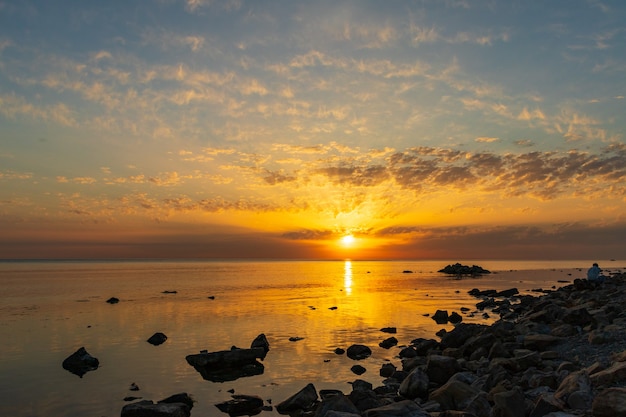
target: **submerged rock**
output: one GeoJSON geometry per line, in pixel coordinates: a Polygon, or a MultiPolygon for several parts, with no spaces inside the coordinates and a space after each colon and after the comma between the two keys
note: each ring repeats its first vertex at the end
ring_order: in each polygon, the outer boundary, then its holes
{"type": "Polygon", "coordinates": [[[126,405],[122,408],[121,417],[190,417],[190,407],[184,403],[155,403],[149,400],[143,400],[138,402],[126,405]]]}
{"type": "Polygon", "coordinates": [[[72,373],[82,378],[83,375],[89,371],[96,370],[99,365],[99,360],[88,353],[84,347],[81,347],[75,352],[64,360],[62,364],[62,367],[72,373]]]}

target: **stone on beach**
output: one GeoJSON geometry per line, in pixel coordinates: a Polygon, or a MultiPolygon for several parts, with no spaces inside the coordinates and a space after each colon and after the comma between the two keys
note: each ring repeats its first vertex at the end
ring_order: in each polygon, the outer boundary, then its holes
{"type": "Polygon", "coordinates": [[[125,405],[122,409],[121,413],[121,417],[190,417],[190,407],[186,404],[181,402],[175,403],[162,403],[164,402],[155,403],[149,400],[143,400],[138,402],[125,405]]]}
{"type": "Polygon", "coordinates": [[[302,389],[277,405],[276,409],[279,413],[284,414],[312,408],[318,400],[318,395],[315,387],[311,382],[302,389]]]}

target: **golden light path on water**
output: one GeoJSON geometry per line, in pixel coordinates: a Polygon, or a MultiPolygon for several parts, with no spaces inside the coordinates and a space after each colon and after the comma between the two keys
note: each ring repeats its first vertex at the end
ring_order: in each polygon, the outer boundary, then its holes
{"type": "Polygon", "coordinates": [[[349,260],[345,260],[344,267],[344,288],[346,295],[351,295],[352,291],[352,262],[349,260]]]}

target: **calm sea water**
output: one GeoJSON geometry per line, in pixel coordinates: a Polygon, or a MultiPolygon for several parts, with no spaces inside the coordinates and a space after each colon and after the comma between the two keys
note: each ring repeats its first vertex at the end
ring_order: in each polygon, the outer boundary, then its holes
{"type": "MultiPolygon", "coordinates": [[[[453,279],[436,272],[448,263],[439,261],[323,261],[251,261],[69,262],[0,262],[0,414],[16,416],[119,416],[125,396],[138,396],[155,401],[185,391],[198,400],[191,415],[223,415],[213,404],[230,399],[231,393],[258,395],[276,405],[312,381],[318,389],[336,388],[350,393],[350,382],[360,377],[378,386],[383,379],[377,374],[381,365],[389,361],[400,367],[398,348],[382,349],[377,344],[391,335],[379,331],[384,327],[396,327],[400,346],[418,337],[436,338],[435,331],[452,326],[436,324],[430,317],[437,309],[460,312],[462,306],[474,311],[477,300],[467,294],[468,289],[517,288],[523,293],[531,293],[532,289],[557,287],[582,276],[593,261],[463,261],[467,264],[477,264],[495,273],[478,278],[453,279]],[[210,351],[225,350],[234,345],[247,348],[258,334],[265,333],[271,345],[263,374],[222,383],[206,381],[184,358],[203,349],[210,351]],[[100,367],[80,378],[60,367],[63,360],[81,346],[100,360],[100,367]],[[358,377],[349,370],[356,362],[334,353],[336,347],[346,348],[357,342],[372,347],[372,357],[359,362],[368,372],[358,377]],[[155,332],[164,332],[169,339],[158,347],[145,342],[155,332]],[[104,301],[115,296],[121,301],[113,306],[104,301]],[[141,387],[139,392],[128,391],[132,382],[141,387]],[[303,338],[294,343],[290,337],[303,338]]],[[[625,270],[623,261],[606,262],[600,266],[615,272],[625,270]]],[[[464,322],[491,323],[493,319],[464,314],[464,322]]],[[[274,410],[261,415],[279,415],[274,410]]]]}

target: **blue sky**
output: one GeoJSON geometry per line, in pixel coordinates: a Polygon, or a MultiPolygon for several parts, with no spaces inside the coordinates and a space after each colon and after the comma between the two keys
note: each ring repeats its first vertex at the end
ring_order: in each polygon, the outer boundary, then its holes
{"type": "Polygon", "coordinates": [[[0,221],[6,233],[0,244],[6,257],[184,256],[189,257],[465,257],[623,257],[626,189],[625,101],[626,91],[626,6],[617,1],[347,1],[343,2],[158,0],[137,2],[28,1],[0,3],[0,221]],[[357,238],[350,249],[335,243],[349,233],[357,238]]]}

